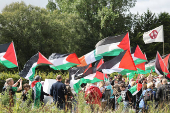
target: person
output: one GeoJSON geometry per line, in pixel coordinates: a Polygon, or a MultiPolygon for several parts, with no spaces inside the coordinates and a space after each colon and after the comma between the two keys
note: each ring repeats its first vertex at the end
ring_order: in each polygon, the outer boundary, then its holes
{"type": "Polygon", "coordinates": [[[26,83],[26,84],[23,85],[23,89],[24,89],[22,92],[22,101],[26,101],[27,100],[28,92],[30,89],[30,85],[26,83]]]}
{"type": "Polygon", "coordinates": [[[132,80],[131,78],[128,86],[128,90],[129,89],[133,86],[131,86],[132,81],[133,83],[134,81],[133,77],[132,80]]]}
{"type": "Polygon", "coordinates": [[[156,96],[156,100],[158,101],[158,105],[159,104],[163,102],[164,103],[168,101],[169,99],[170,101],[170,98],[167,97],[170,95],[169,89],[170,91],[170,85],[168,84],[167,83],[167,79],[162,79],[162,86],[157,89],[156,96]]]}
{"type": "Polygon", "coordinates": [[[32,100],[34,100],[34,107],[38,108],[40,105],[41,104],[43,104],[44,95],[49,96],[51,96],[49,94],[44,92],[43,89],[41,82],[40,84],[41,80],[41,77],[38,75],[37,75],[34,80],[31,84],[32,92],[32,100]]]}
{"type": "Polygon", "coordinates": [[[132,102],[132,95],[130,91],[129,92],[128,87],[127,89],[124,83],[121,83],[120,86],[121,92],[121,96],[123,100],[124,107],[123,108],[123,112],[127,112],[129,107],[129,102],[132,102]]]}
{"type": "Polygon", "coordinates": [[[110,77],[110,83],[113,87],[114,83],[113,77],[110,77]]]}
{"type": "Polygon", "coordinates": [[[98,104],[100,107],[101,105],[100,99],[102,98],[102,94],[100,90],[97,86],[97,82],[96,82],[92,84],[88,87],[87,88],[85,92],[85,99],[87,104],[91,104],[90,105],[93,113],[94,109],[94,104],[98,104]]]}
{"type": "Polygon", "coordinates": [[[144,77],[142,79],[142,85],[146,84],[147,86],[147,79],[148,78],[144,77]]]}
{"type": "Polygon", "coordinates": [[[109,109],[110,109],[114,110],[115,108],[115,99],[113,94],[113,90],[111,85],[108,81],[104,84],[106,84],[106,89],[110,89],[111,92],[109,102],[109,109]]]}
{"type": "Polygon", "coordinates": [[[71,91],[71,87],[69,85],[69,79],[65,79],[65,83],[67,91],[67,108],[71,110],[72,106],[72,102],[73,94],[71,91]]]}
{"type": "MultiPolygon", "coordinates": [[[[132,95],[132,104],[133,110],[136,106],[136,95],[132,95]]],[[[136,85],[136,81],[132,81],[130,84],[131,88],[132,87],[136,85]]]]}
{"type": "Polygon", "coordinates": [[[139,109],[142,109],[139,111],[145,110],[145,104],[143,98],[147,89],[147,84],[143,84],[142,89],[142,93],[138,101],[139,101],[139,109]]]}
{"type": "Polygon", "coordinates": [[[156,95],[156,94],[153,90],[154,86],[153,88],[153,83],[151,82],[147,84],[147,90],[145,86],[146,86],[145,83],[143,87],[144,89],[140,98],[141,100],[139,104],[139,108],[145,110],[147,110],[148,109],[147,105],[146,107],[147,103],[148,100],[144,99],[147,98],[147,97],[149,93],[146,92],[150,92],[153,94],[149,96],[152,96],[152,99],[151,97],[149,101],[151,101],[153,100],[156,95]]]}
{"type": "Polygon", "coordinates": [[[114,80],[118,79],[117,78],[117,75],[114,75],[114,80]]]}
{"type": "Polygon", "coordinates": [[[113,94],[115,98],[115,109],[119,108],[118,107],[118,103],[117,100],[121,94],[120,85],[119,83],[118,85],[118,80],[115,80],[114,82],[114,86],[112,86],[113,90],[113,94]]]}
{"type": "Polygon", "coordinates": [[[125,78],[122,78],[122,80],[125,84],[125,78]]]}
{"type": "Polygon", "coordinates": [[[120,73],[117,78],[118,80],[118,84],[125,83],[122,79],[122,75],[120,73]]]}
{"type": "MultiPolygon", "coordinates": [[[[99,84],[99,88],[103,96],[105,93],[105,82],[103,81],[102,80],[99,84]]],[[[104,111],[106,106],[107,102],[104,98],[102,98],[101,105],[101,109],[99,110],[104,111]]]]}
{"type": "MultiPolygon", "coordinates": [[[[14,85],[14,81],[13,78],[10,78],[6,79],[6,80],[5,84],[3,88],[3,93],[1,94],[5,95],[6,92],[8,96],[9,93],[9,99],[8,97],[9,105],[9,106],[13,107],[16,101],[16,94],[14,94],[18,91],[22,90],[22,79],[19,79],[14,85]],[[20,83],[19,87],[17,87],[18,83],[20,83]]],[[[8,104],[4,102],[3,104],[7,105],[5,104],[8,104]]],[[[3,97],[2,100],[3,102],[3,97]]]]}
{"type": "Polygon", "coordinates": [[[67,92],[66,85],[60,81],[62,81],[62,76],[61,75],[57,75],[56,80],[58,81],[52,85],[50,91],[50,95],[53,96],[53,102],[58,105],[56,106],[61,109],[65,109],[65,103],[67,103],[67,92]]]}
{"type": "MultiPolygon", "coordinates": [[[[142,81],[143,79],[142,78],[138,79],[137,88],[137,90],[140,92],[137,92],[136,97],[136,99],[134,101],[136,102],[135,107],[137,113],[139,111],[139,107],[140,97],[142,93],[142,86],[143,88],[142,81]]],[[[147,85],[145,83],[144,86],[145,84],[145,89],[147,89],[147,85]]]]}
{"type": "Polygon", "coordinates": [[[159,83],[163,84],[162,83],[162,79],[163,81],[164,77],[163,75],[159,75],[155,84],[156,85],[159,83]]]}

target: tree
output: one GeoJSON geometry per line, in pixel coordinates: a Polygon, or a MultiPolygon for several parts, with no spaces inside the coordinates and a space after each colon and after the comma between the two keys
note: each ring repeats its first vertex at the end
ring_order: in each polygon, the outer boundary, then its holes
{"type": "Polygon", "coordinates": [[[56,4],[52,1],[54,0],[48,0],[48,5],[47,3],[46,8],[52,12],[55,10],[56,10],[56,4]]]}
{"type": "Polygon", "coordinates": [[[28,6],[23,2],[19,3],[17,2],[9,5],[5,7],[0,15],[0,40],[2,44],[5,43],[13,41],[15,46],[19,67],[23,67],[27,60],[28,60],[39,51],[45,56],[48,58],[51,53],[60,53],[62,54],[75,52],[82,55],[80,46],[82,46],[78,43],[83,39],[84,36],[80,34],[85,34],[82,29],[87,29],[84,27],[85,23],[85,22],[74,14],[63,13],[61,14],[58,10],[54,10],[52,14],[48,10],[39,8],[40,7],[35,7],[30,5],[28,6]]]}
{"type": "Polygon", "coordinates": [[[143,37],[143,33],[153,29],[161,25],[165,26],[164,27],[165,50],[165,54],[166,54],[170,53],[167,51],[170,49],[168,45],[169,45],[170,42],[169,41],[170,34],[169,31],[169,24],[167,23],[170,23],[170,16],[169,14],[164,12],[165,13],[159,13],[161,14],[157,15],[148,10],[147,12],[142,14],[143,15],[134,15],[133,20],[134,20],[133,27],[133,31],[131,41],[131,45],[134,46],[138,44],[142,50],[143,51],[146,53],[148,60],[155,58],[156,54],[157,50],[158,51],[162,54],[163,54],[163,43],[161,42],[157,42],[148,44],[144,44],[143,37]]]}
{"type": "Polygon", "coordinates": [[[83,48],[86,48],[86,50],[84,54],[94,49],[96,43],[100,40],[108,36],[113,36],[127,32],[130,28],[131,24],[129,20],[130,20],[131,17],[130,16],[125,14],[125,12],[135,5],[136,0],[56,0],[56,1],[58,5],[58,9],[63,13],[63,12],[67,12],[71,14],[76,14],[82,19],[86,22],[86,28],[88,28],[84,30],[86,35],[85,39],[83,39],[90,42],[85,44],[83,43],[85,42],[79,42],[82,43],[83,48]]]}

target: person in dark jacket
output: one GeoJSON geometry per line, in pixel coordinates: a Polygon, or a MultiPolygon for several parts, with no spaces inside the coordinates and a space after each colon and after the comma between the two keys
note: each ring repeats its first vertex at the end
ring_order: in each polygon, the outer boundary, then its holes
{"type": "Polygon", "coordinates": [[[69,79],[66,79],[65,82],[66,87],[67,91],[67,108],[71,110],[72,107],[72,103],[73,93],[71,92],[71,88],[69,84],[69,79]]]}
{"type": "Polygon", "coordinates": [[[61,109],[65,109],[65,104],[67,101],[67,92],[66,85],[61,82],[62,78],[61,75],[58,75],[56,79],[58,81],[52,85],[50,91],[50,95],[53,96],[53,100],[56,105],[57,103],[57,107],[61,109]]]}
{"type": "Polygon", "coordinates": [[[49,94],[44,92],[43,89],[41,82],[40,84],[41,80],[41,78],[38,74],[35,78],[35,80],[31,83],[32,93],[32,98],[34,101],[34,107],[39,107],[42,102],[43,104],[44,95],[49,96],[51,96],[49,94]]]}

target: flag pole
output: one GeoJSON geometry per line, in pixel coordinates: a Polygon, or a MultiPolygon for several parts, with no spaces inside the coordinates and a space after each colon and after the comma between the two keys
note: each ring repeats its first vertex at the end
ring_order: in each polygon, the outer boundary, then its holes
{"type": "MultiPolygon", "coordinates": [[[[19,67],[17,57],[14,45],[14,42],[12,41],[15,54],[16,57],[18,70],[18,75],[20,71],[19,72],[19,67]]],[[[21,77],[20,76],[20,78],[21,78],[21,77]]]]}
{"type": "MultiPolygon", "coordinates": [[[[163,41],[163,57],[164,55],[164,39],[163,41]]],[[[163,31],[163,40],[164,38],[164,29],[163,31]]],[[[165,64],[164,66],[164,73],[165,73],[165,64]]],[[[165,75],[165,74],[164,74],[164,75],[165,75]]]]}
{"type": "Polygon", "coordinates": [[[163,57],[164,55],[164,41],[163,43],[163,57]]]}

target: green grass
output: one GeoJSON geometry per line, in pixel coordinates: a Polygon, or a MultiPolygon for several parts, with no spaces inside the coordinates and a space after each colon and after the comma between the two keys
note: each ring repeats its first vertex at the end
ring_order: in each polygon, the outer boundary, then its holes
{"type": "MultiPolygon", "coordinates": [[[[27,106],[27,102],[24,104],[23,104],[21,99],[20,98],[21,94],[20,93],[16,93],[16,95],[18,99],[14,107],[9,107],[7,104],[6,106],[2,105],[1,101],[0,104],[0,113],[31,113],[35,112],[44,113],[70,113],[70,111],[59,110],[54,104],[48,104],[45,106],[43,105],[38,108],[35,108],[31,106],[27,106]]],[[[86,104],[84,98],[84,94],[80,93],[76,99],[77,101],[77,108],[76,113],[91,113],[92,111],[90,105],[86,104]]],[[[150,106],[150,110],[149,108],[148,113],[170,113],[169,107],[170,108],[168,104],[165,104],[161,106],[160,105],[158,109],[155,109],[155,104],[151,103],[149,104],[150,106]]],[[[121,113],[123,109],[123,103],[120,103],[119,108],[117,110],[113,111],[112,111],[108,109],[104,112],[107,113],[121,113]]],[[[96,113],[100,111],[101,113],[100,109],[101,107],[97,105],[94,106],[95,110],[94,108],[94,113],[96,113]]],[[[135,111],[129,109],[129,113],[135,113],[135,111]]],[[[0,97],[1,99],[1,95],[0,97]]]]}

